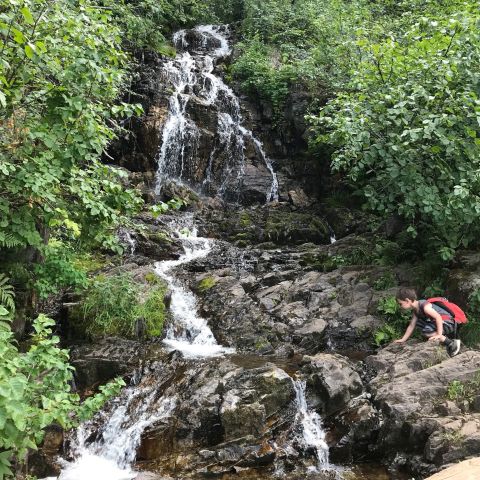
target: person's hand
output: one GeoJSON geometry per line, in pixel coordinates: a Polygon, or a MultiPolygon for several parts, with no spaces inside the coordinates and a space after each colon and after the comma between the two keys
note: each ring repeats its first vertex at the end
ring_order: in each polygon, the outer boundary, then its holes
{"type": "Polygon", "coordinates": [[[429,341],[435,342],[439,342],[441,340],[442,336],[443,335],[437,334],[430,336],[428,340],[429,341]]]}
{"type": "Polygon", "coordinates": [[[405,343],[405,340],[401,339],[396,339],[398,340],[394,340],[392,343],[400,344],[405,343]]]}

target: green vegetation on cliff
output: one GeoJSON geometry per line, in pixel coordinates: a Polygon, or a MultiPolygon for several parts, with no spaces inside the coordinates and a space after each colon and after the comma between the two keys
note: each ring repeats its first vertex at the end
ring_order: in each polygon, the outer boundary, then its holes
{"type": "Polygon", "coordinates": [[[164,301],[166,286],[156,275],[152,281],[149,273],[145,277],[146,284],[142,284],[134,280],[131,275],[121,274],[107,277],[100,275],[92,281],[79,306],[74,313],[72,320],[76,325],[76,329],[82,334],[86,334],[91,337],[111,336],[115,335],[129,338],[161,336],[166,314],[164,301]]]}
{"type": "Polygon", "coordinates": [[[420,239],[419,250],[449,260],[457,248],[476,244],[479,232],[478,170],[480,159],[480,113],[478,73],[480,66],[480,14],[477,1],[435,1],[405,0],[398,2],[328,0],[324,2],[313,0],[268,0],[264,2],[245,1],[244,18],[241,27],[240,55],[231,69],[246,89],[254,92],[273,106],[277,118],[281,123],[286,101],[298,90],[305,92],[310,96],[310,142],[313,153],[330,159],[333,172],[339,172],[354,194],[364,198],[364,207],[384,217],[397,213],[405,222],[411,237],[420,239]]]}

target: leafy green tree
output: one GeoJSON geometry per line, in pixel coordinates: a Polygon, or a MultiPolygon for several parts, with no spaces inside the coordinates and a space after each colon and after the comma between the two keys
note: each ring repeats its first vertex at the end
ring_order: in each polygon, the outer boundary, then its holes
{"type": "Polygon", "coordinates": [[[118,181],[119,172],[99,162],[99,157],[113,135],[118,115],[131,115],[136,107],[113,104],[123,84],[127,58],[120,48],[120,31],[110,20],[108,12],[87,1],[10,0],[0,15],[0,41],[1,51],[0,74],[0,135],[0,198],[0,247],[39,247],[46,237],[50,225],[75,231],[78,236],[105,242],[111,241],[105,233],[120,220],[121,215],[134,211],[140,205],[133,191],[124,189],[118,181]],[[99,229],[90,226],[101,226],[103,237],[99,236],[99,229]]]}
{"type": "Polygon", "coordinates": [[[270,0],[259,2],[252,0],[245,0],[244,9],[244,19],[241,26],[242,42],[238,45],[241,54],[233,65],[233,72],[238,79],[242,81],[243,87],[271,103],[277,116],[281,117],[286,100],[292,89],[303,89],[322,102],[344,81],[350,68],[353,45],[350,41],[357,27],[369,21],[370,15],[362,0],[347,1],[341,0],[329,0],[321,3],[316,0],[270,0]]]}
{"type": "Polygon", "coordinates": [[[367,206],[383,215],[398,213],[408,222],[410,234],[427,238],[430,250],[434,249],[445,259],[451,258],[456,248],[470,244],[479,237],[480,179],[478,172],[480,165],[480,110],[478,73],[480,66],[479,12],[467,4],[460,13],[420,18],[407,28],[400,22],[398,31],[387,31],[379,41],[372,41],[367,34],[357,37],[356,43],[361,59],[345,91],[339,93],[319,115],[311,118],[318,144],[330,143],[335,149],[332,164],[334,171],[342,171],[367,200],[367,206]]]}

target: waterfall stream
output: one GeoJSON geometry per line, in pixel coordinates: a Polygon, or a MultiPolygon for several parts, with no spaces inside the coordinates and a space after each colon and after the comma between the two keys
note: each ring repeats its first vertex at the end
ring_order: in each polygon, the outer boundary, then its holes
{"type": "Polygon", "coordinates": [[[322,470],[327,469],[329,465],[328,456],[328,446],[325,440],[325,433],[322,427],[320,416],[313,410],[309,409],[307,402],[305,393],[306,385],[305,381],[298,379],[293,381],[296,396],[297,410],[295,421],[300,427],[301,434],[297,437],[300,444],[305,450],[310,449],[314,449],[317,459],[317,469],[322,470]]]}
{"type": "MultiPolygon", "coordinates": [[[[278,200],[278,180],[271,162],[264,150],[262,143],[244,126],[237,97],[221,78],[213,73],[218,60],[230,54],[226,27],[201,26],[191,31],[182,30],[174,35],[174,42],[181,52],[176,58],[165,63],[163,73],[173,87],[169,101],[168,114],[162,133],[162,141],[158,155],[158,165],[156,190],[158,194],[168,179],[183,182],[205,193],[229,196],[241,190],[242,177],[246,159],[245,152],[247,142],[254,147],[258,160],[271,174],[271,185],[265,193],[265,202],[278,200]],[[196,176],[195,156],[199,141],[200,129],[188,112],[188,104],[194,101],[217,111],[217,137],[212,145],[209,159],[200,177],[196,176]],[[228,160],[219,168],[218,155],[223,155],[228,160]]],[[[145,380],[141,379],[137,384],[124,389],[119,397],[113,400],[112,405],[78,428],[70,446],[72,461],[60,460],[63,468],[58,480],[84,480],[96,478],[111,480],[130,480],[138,475],[132,469],[142,434],[148,427],[172,417],[177,404],[176,396],[159,394],[154,374],[145,380]]],[[[171,233],[181,241],[184,252],[178,259],[155,262],[156,274],[167,283],[171,294],[170,307],[171,317],[163,343],[170,350],[177,350],[196,367],[196,358],[207,362],[209,358],[234,353],[234,349],[219,345],[205,319],[199,315],[195,297],[175,273],[177,268],[210,255],[215,241],[198,236],[192,216],[184,215],[170,224],[171,233]]],[[[294,423],[295,438],[289,440],[316,457],[316,469],[321,470],[328,468],[328,448],[319,415],[308,407],[305,392],[305,381],[292,379],[296,395],[295,402],[296,412],[294,423]]],[[[134,254],[135,249],[134,239],[124,231],[124,242],[134,254]]]]}
{"type": "Polygon", "coordinates": [[[240,194],[246,158],[245,151],[247,140],[253,143],[259,161],[263,163],[272,176],[271,185],[265,193],[266,202],[278,200],[278,181],[271,162],[264,150],[261,142],[252,132],[244,127],[239,100],[230,87],[225,84],[221,77],[213,73],[217,62],[231,53],[227,38],[228,28],[210,25],[197,27],[193,30],[181,30],[174,35],[174,43],[180,51],[176,58],[166,63],[163,69],[164,80],[172,86],[172,91],[168,104],[168,115],[163,129],[161,145],[158,155],[158,163],[156,193],[160,193],[163,186],[169,180],[187,184],[203,193],[213,195],[217,194],[236,200],[240,194]],[[216,134],[207,141],[211,147],[208,160],[205,165],[200,162],[198,152],[201,135],[205,134],[205,128],[215,128],[216,134]],[[216,118],[216,125],[210,127],[200,126],[194,116],[202,115],[216,118]],[[188,110],[193,108],[194,115],[188,110]]]}
{"type": "Polygon", "coordinates": [[[131,386],[123,390],[120,396],[114,401],[115,405],[108,414],[99,413],[96,418],[101,417],[102,425],[100,430],[96,421],[87,421],[78,428],[72,442],[71,450],[75,460],[71,462],[62,461],[63,469],[57,480],[83,480],[101,478],[111,480],[129,480],[137,477],[137,472],[132,471],[130,467],[136,456],[136,451],[141,439],[141,435],[146,428],[162,419],[168,418],[172,413],[176,404],[175,397],[169,397],[157,398],[157,386],[154,382],[146,385],[131,386]],[[97,440],[87,442],[93,435],[97,440]]]}
{"type": "Polygon", "coordinates": [[[181,351],[185,357],[210,357],[234,352],[234,349],[223,347],[217,343],[205,319],[199,316],[197,312],[195,296],[190,292],[171,274],[171,270],[181,265],[206,256],[211,250],[212,240],[197,236],[197,230],[194,225],[191,217],[187,217],[187,221],[176,226],[175,233],[182,242],[185,253],[176,260],[169,260],[156,263],[156,273],[167,282],[171,293],[170,311],[172,312],[173,321],[168,327],[164,343],[172,349],[181,351]]]}

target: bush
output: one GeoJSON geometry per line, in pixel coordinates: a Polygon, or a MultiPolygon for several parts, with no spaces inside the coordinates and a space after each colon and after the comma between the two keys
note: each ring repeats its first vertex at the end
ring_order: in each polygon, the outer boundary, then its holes
{"type": "Polygon", "coordinates": [[[162,333],[166,315],[166,308],[164,303],[164,299],[167,289],[163,282],[162,283],[149,292],[145,301],[136,306],[136,312],[137,318],[142,318],[145,322],[145,333],[147,337],[151,337],[160,336],[162,333]]]}
{"type": "Polygon", "coordinates": [[[411,314],[401,309],[395,297],[394,296],[381,299],[376,310],[383,318],[386,322],[381,326],[375,330],[373,335],[374,339],[374,343],[378,346],[388,343],[396,339],[401,338],[411,314]]]}
{"type": "Polygon", "coordinates": [[[477,289],[471,293],[468,300],[468,308],[466,312],[468,320],[467,324],[462,326],[460,332],[462,341],[468,346],[477,347],[480,343],[480,289],[477,289]]]}
{"type": "Polygon", "coordinates": [[[102,406],[107,399],[116,394],[124,383],[120,378],[101,388],[100,393],[88,399],[81,404],[79,396],[71,392],[71,384],[73,377],[73,369],[68,363],[69,358],[68,351],[58,348],[59,338],[51,335],[55,322],[42,314],[33,322],[34,334],[28,351],[20,352],[13,337],[9,322],[4,314],[4,308],[0,306],[0,355],[2,359],[0,375],[0,478],[12,475],[11,468],[12,455],[19,462],[24,460],[30,449],[37,449],[43,438],[45,427],[55,422],[67,430],[87,419],[102,406]]]}
{"type": "Polygon", "coordinates": [[[95,337],[106,335],[113,335],[133,338],[137,336],[138,323],[142,321],[145,323],[145,334],[149,337],[161,335],[166,313],[164,302],[166,287],[163,282],[153,282],[147,279],[148,285],[137,283],[129,274],[122,274],[108,277],[100,276],[93,281],[76,313],[80,323],[78,327],[90,336],[95,337]]]}
{"type": "Polygon", "coordinates": [[[424,248],[445,260],[451,259],[456,248],[477,242],[480,231],[478,220],[480,200],[477,194],[480,178],[476,175],[480,160],[478,80],[477,73],[480,68],[480,34],[478,30],[478,12],[472,3],[466,2],[457,4],[458,12],[453,15],[449,10],[431,10],[429,17],[413,14],[396,22],[393,18],[391,28],[379,32],[367,26],[356,36],[357,66],[345,88],[324,108],[319,116],[311,117],[316,142],[335,147],[331,168],[337,172],[344,172],[356,190],[361,189],[369,208],[383,215],[398,214],[406,221],[410,235],[428,240],[424,248]]]}

